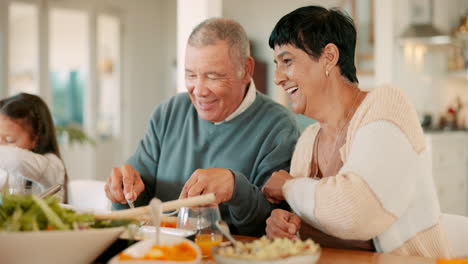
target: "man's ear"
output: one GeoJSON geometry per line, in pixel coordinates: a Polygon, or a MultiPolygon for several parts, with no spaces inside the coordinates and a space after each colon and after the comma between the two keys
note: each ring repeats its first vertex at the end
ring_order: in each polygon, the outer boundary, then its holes
{"type": "Polygon", "coordinates": [[[339,51],[338,47],[334,44],[332,43],[328,43],[323,49],[321,57],[324,61],[326,71],[330,72],[334,69],[338,62],[340,54],[339,51]]]}
{"type": "Polygon", "coordinates": [[[254,59],[250,56],[246,59],[244,66],[244,72],[243,79],[245,83],[251,82],[250,81],[253,76],[254,71],[255,63],[254,59]]]}

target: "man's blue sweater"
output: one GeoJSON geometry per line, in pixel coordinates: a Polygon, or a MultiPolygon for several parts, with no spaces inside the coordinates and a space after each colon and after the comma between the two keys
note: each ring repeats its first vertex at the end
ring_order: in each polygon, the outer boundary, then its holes
{"type": "MultiPolygon", "coordinates": [[[[296,141],[299,136],[299,131],[292,113],[263,94],[257,93],[254,103],[243,112],[231,120],[220,124],[214,124],[199,117],[186,92],[175,96],[160,105],[153,114],[146,134],[139,144],[135,153],[127,162],[139,172],[145,184],[145,191],[137,198],[136,205],[145,205],[155,196],[164,201],[177,199],[185,183],[197,168],[229,168],[235,175],[235,186],[232,199],[220,205],[222,217],[230,225],[232,233],[259,236],[265,232],[265,222],[274,207],[263,196],[261,189],[273,172],[283,169],[288,170],[296,141]]],[[[121,209],[127,205],[114,204],[114,208],[121,209]]]]}

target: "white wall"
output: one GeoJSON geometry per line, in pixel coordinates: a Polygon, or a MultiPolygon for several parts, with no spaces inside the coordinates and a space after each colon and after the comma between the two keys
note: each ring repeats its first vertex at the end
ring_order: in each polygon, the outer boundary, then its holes
{"type": "Polygon", "coordinates": [[[128,157],[134,150],[139,140],[144,135],[150,115],[155,106],[168,96],[170,79],[167,73],[171,66],[165,51],[169,48],[166,41],[168,29],[164,27],[167,18],[168,1],[141,0],[135,1],[115,0],[110,2],[119,6],[122,11],[124,23],[123,34],[123,43],[124,55],[122,63],[124,83],[122,96],[123,100],[123,143],[122,160],[128,157]]]}
{"type": "Polygon", "coordinates": [[[37,38],[36,21],[29,16],[21,17],[22,16],[14,18],[14,22],[10,24],[10,39],[9,41],[17,44],[11,47],[10,47],[10,72],[14,72],[19,70],[30,69],[37,71],[36,66],[37,60],[31,59],[32,58],[37,58],[37,38]]]}
{"type": "Polygon", "coordinates": [[[185,79],[185,53],[188,39],[193,29],[200,23],[208,18],[221,16],[222,10],[222,0],[177,0],[177,15],[176,13],[177,21],[177,88],[178,92],[186,92],[185,79]]]}
{"type": "MultiPolygon", "coordinates": [[[[245,29],[249,37],[252,41],[254,45],[254,54],[257,60],[267,63],[267,93],[281,103],[286,104],[287,100],[286,96],[282,90],[277,88],[273,81],[273,76],[275,67],[273,61],[273,53],[268,44],[269,36],[273,28],[282,16],[300,7],[310,5],[320,5],[327,8],[340,6],[345,2],[338,0],[290,0],[286,1],[282,0],[223,0],[223,16],[238,21],[245,29]]],[[[362,84],[369,86],[371,81],[369,77],[363,78],[358,76],[362,84]]]]}

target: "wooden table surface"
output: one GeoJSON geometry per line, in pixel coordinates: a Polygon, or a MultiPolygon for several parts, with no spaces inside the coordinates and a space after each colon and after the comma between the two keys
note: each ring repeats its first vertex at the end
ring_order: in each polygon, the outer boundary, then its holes
{"type": "MultiPolygon", "coordinates": [[[[334,249],[326,248],[321,248],[321,257],[317,263],[320,264],[435,264],[437,263],[436,259],[425,258],[421,257],[410,257],[398,256],[387,254],[368,252],[363,251],[345,250],[334,249]]],[[[233,236],[238,240],[244,242],[252,241],[258,238],[241,236],[233,236]]],[[[204,264],[208,264],[217,263],[212,260],[203,261],[204,264]]]]}

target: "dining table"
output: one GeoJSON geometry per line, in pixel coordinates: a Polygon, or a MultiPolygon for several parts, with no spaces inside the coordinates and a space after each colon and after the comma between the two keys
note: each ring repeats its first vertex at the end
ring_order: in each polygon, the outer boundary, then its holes
{"type": "MultiPolygon", "coordinates": [[[[432,258],[428,258],[413,256],[400,256],[384,253],[379,253],[366,251],[350,250],[326,248],[322,247],[320,258],[316,264],[436,264],[438,259],[432,258]]],[[[97,264],[102,264],[106,263],[114,256],[130,245],[135,242],[129,242],[129,240],[119,239],[97,259],[92,263],[97,264]]],[[[250,242],[260,238],[247,236],[233,235],[236,240],[242,242],[250,242]]],[[[201,264],[216,264],[215,259],[203,259],[201,264]]]]}
{"type": "MultiPolygon", "coordinates": [[[[384,253],[380,253],[365,251],[325,248],[321,248],[321,255],[317,264],[437,264],[437,259],[412,256],[400,256],[384,253]]],[[[250,242],[259,238],[254,237],[234,235],[235,239],[241,242],[250,242]]],[[[216,260],[211,259],[202,261],[203,264],[216,264],[216,260]]]]}

